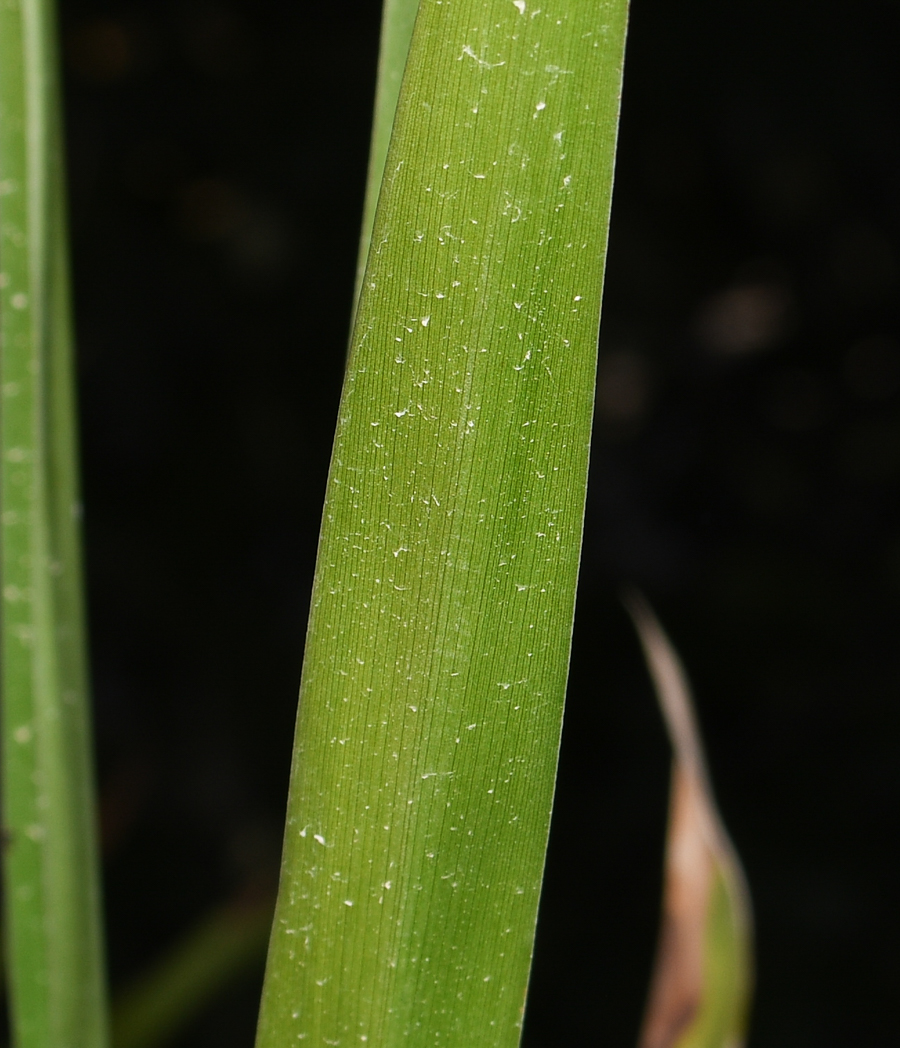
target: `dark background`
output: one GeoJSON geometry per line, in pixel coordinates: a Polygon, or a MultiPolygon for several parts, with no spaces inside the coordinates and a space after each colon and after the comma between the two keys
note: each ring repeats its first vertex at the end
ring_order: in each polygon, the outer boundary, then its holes
{"type": "MultiPolygon", "coordinates": [[[[651,959],[658,911],[668,752],[637,648],[616,597],[622,581],[638,582],[655,603],[692,673],[721,804],[747,868],[758,920],[759,985],[750,1045],[783,1048],[895,1045],[900,968],[897,887],[900,570],[900,259],[899,8],[894,0],[634,0],[607,284],[589,510],[562,766],[525,1046],[634,1045],[651,959]]],[[[345,349],[363,190],[380,12],[378,0],[62,1],[92,644],[112,983],[120,988],[218,904],[274,880],[316,535],[345,349]]],[[[178,1045],[250,1048],[259,973],[231,986],[178,1041],[178,1045]]]]}

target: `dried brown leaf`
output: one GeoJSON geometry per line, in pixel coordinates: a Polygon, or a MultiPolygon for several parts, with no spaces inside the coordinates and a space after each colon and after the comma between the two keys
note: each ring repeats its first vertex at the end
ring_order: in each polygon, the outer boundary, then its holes
{"type": "Polygon", "coordinates": [[[673,747],[672,779],[665,865],[662,925],[649,997],[638,1048],[742,1048],[751,986],[751,913],[749,896],[741,866],[715,804],[687,678],[681,662],[647,602],[634,591],[624,599],[639,636],[673,747]]]}

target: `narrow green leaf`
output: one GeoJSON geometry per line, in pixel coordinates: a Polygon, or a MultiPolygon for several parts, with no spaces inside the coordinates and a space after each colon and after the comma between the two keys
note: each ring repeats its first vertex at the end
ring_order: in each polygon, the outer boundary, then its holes
{"type": "Polygon", "coordinates": [[[640,1048],[739,1048],[743,1045],[752,985],[752,919],[749,896],[740,862],[716,808],[686,675],[677,655],[645,600],[633,593],[625,600],[639,635],[674,750],[662,926],[654,976],[640,1040],[640,1048]]]}
{"type": "Polygon", "coordinates": [[[286,1044],[512,1046],[519,1040],[554,785],[582,527],[599,317],[626,23],[625,0],[422,0],[406,69],[356,322],[327,494],[306,650],[281,880],[260,1020],[258,1048],[283,1048],[286,1044]]]}
{"type": "Polygon", "coordinates": [[[231,982],[263,960],[272,917],[271,901],[252,904],[228,905],[213,912],[152,969],[116,998],[113,1014],[113,1048],[148,1048],[165,1043],[178,1033],[231,982]]]}
{"type": "Polygon", "coordinates": [[[7,957],[14,1038],[18,1048],[99,1048],[107,1043],[82,597],[75,434],[59,94],[53,7],[45,0],[21,0],[0,5],[0,389],[2,393],[2,485],[2,651],[3,817],[7,843],[4,859],[7,957]]]}
{"type": "Polygon", "coordinates": [[[371,235],[400,89],[420,0],[384,0],[373,125],[358,264],[355,300],[358,300],[371,240],[371,235]]]}

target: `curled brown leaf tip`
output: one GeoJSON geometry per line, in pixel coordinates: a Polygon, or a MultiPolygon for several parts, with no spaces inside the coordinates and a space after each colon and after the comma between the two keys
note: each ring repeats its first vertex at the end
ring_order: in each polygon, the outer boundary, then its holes
{"type": "Polygon", "coordinates": [[[750,907],[742,870],[715,804],[686,675],[678,657],[645,599],[632,590],[623,599],[636,627],[673,747],[673,756],[661,928],[651,987],[638,1048],[740,1048],[749,982],[750,907]],[[732,978],[720,979],[721,973],[711,971],[709,954],[711,913],[716,885],[724,885],[728,897],[729,919],[735,932],[731,957],[715,963],[730,965],[732,978]],[[692,1036],[694,1026],[709,1030],[699,1040],[692,1036]],[[704,1023],[704,1009],[714,1018],[704,1023]]]}

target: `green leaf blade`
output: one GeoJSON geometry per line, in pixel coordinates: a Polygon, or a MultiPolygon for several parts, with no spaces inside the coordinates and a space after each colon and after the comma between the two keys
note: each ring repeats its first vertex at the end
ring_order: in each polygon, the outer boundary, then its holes
{"type": "Polygon", "coordinates": [[[0,8],[0,359],[2,391],[2,652],[3,816],[7,842],[4,864],[8,964],[14,1036],[19,1048],[57,1044],[101,1048],[107,1040],[82,597],[73,386],[62,174],[63,167],[53,8],[40,0],[28,0],[0,8]]]}
{"type": "Polygon", "coordinates": [[[626,4],[553,0],[541,10],[507,0],[426,0],[419,11],[362,290],[329,481],[305,661],[281,883],[259,1030],[258,1048],[294,1042],[391,1045],[512,1046],[519,1040],[553,793],[582,528],[600,306],[625,30],[626,4]]]}

